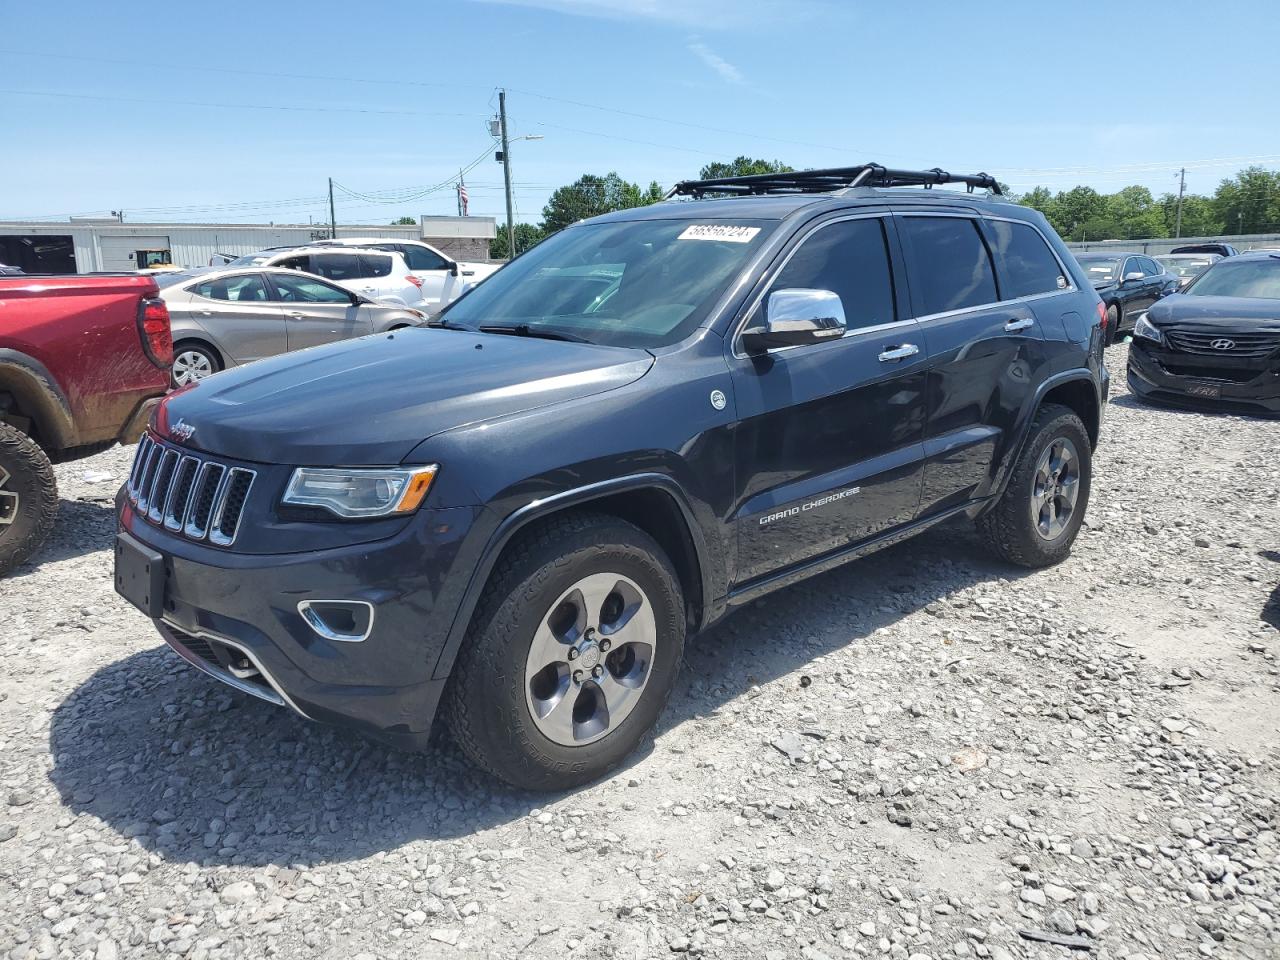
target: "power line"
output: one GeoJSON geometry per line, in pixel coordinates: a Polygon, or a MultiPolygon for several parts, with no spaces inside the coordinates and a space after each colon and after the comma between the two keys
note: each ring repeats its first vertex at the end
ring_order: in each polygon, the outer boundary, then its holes
{"type": "MultiPolygon", "coordinates": [[[[481,114],[454,112],[430,112],[366,108],[320,107],[271,104],[256,104],[174,100],[166,98],[165,104],[215,108],[266,110],[294,112],[345,113],[376,115],[452,117],[479,118],[481,114]]],[[[142,98],[47,91],[0,89],[0,94],[109,102],[118,102],[144,104],[153,108],[157,105],[153,98],[142,98]]]]}

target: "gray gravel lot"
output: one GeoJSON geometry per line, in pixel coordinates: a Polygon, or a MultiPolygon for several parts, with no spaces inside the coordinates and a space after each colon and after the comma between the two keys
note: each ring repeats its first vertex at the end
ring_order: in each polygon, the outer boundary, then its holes
{"type": "Polygon", "coordinates": [[[987,559],[966,526],[946,528],[760,601],[691,644],[678,688],[653,742],[615,777],[567,795],[522,795],[472,772],[445,738],[424,755],[399,754],[224,689],[180,662],[110,589],[111,500],[132,452],[118,449],[58,469],[63,495],[58,531],[39,557],[0,584],[0,957],[546,957],[913,958],[1280,956],[1280,670],[1280,423],[1139,407],[1123,388],[1123,346],[1109,353],[1115,381],[1086,527],[1069,561],[1030,575],[987,559]]]}

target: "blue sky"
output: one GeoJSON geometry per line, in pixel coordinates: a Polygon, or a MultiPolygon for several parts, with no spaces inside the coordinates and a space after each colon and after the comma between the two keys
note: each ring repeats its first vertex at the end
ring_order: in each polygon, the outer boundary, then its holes
{"type": "Polygon", "coordinates": [[[745,153],[808,167],[861,163],[990,171],[1020,191],[1041,183],[1057,190],[1085,182],[1105,192],[1141,182],[1157,193],[1176,189],[1176,169],[1186,163],[1188,189],[1205,193],[1248,161],[1280,167],[1280,118],[1272,75],[1280,32],[1274,1],[1132,3],[1112,2],[865,3],[860,0],[493,0],[189,2],[126,5],[79,0],[60,3],[7,2],[0,17],[0,218],[88,214],[123,208],[128,219],[303,223],[327,219],[326,180],[330,176],[365,199],[338,192],[339,221],[380,223],[404,214],[456,212],[452,188],[426,193],[481,157],[468,179],[472,213],[502,215],[501,168],[492,161],[485,120],[496,111],[496,87],[506,86],[513,134],[543,136],[512,147],[518,218],[536,221],[550,191],[586,172],[616,171],[630,180],[668,184],[693,176],[704,163],[745,153]]]}

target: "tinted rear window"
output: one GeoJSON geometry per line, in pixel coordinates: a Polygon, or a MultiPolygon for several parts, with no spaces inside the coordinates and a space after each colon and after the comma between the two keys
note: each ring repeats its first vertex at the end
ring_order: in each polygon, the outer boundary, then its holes
{"type": "Polygon", "coordinates": [[[926,315],[967,308],[997,301],[995,278],[989,254],[973,219],[955,217],[903,217],[901,222],[910,246],[912,261],[912,295],[919,314],[926,315]]]}
{"type": "Polygon", "coordinates": [[[359,256],[360,266],[360,276],[368,278],[384,277],[390,275],[393,261],[391,257],[371,254],[363,254],[359,256]]]}
{"type": "Polygon", "coordinates": [[[1066,287],[1066,278],[1058,261],[1037,230],[1027,224],[993,220],[987,222],[991,232],[993,251],[1000,275],[1002,297],[1006,299],[1055,292],[1066,287]]]}

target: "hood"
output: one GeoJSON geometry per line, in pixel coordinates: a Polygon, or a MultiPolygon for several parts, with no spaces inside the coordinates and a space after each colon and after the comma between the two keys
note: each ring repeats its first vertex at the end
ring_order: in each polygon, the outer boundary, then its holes
{"type": "Polygon", "coordinates": [[[1148,318],[1158,326],[1187,326],[1223,328],[1240,333],[1257,331],[1263,332],[1280,330],[1280,300],[1215,296],[1200,296],[1175,293],[1156,302],[1148,311],[1148,318]]]}
{"type": "Polygon", "coordinates": [[[337,343],[234,368],[170,395],[156,416],[158,431],[180,443],[234,459],[300,465],[385,465],[398,463],[429,436],[455,427],[597,394],[623,386],[645,375],[654,360],[647,351],[522,337],[435,329],[414,328],[337,343]]]}

